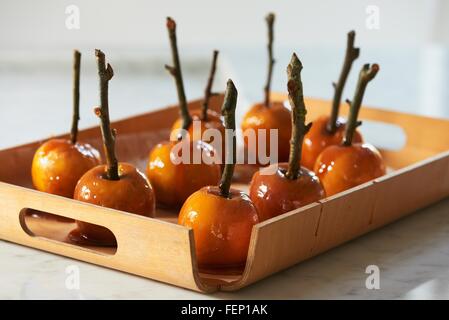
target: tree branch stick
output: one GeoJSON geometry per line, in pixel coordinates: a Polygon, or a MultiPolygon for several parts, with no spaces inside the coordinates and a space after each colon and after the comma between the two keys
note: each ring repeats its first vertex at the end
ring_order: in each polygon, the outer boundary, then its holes
{"type": "Polygon", "coordinates": [[[273,42],[274,38],[273,33],[273,27],[275,19],[275,17],[274,13],[269,13],[265,19],[267,23],[268,29],[268,46],[267,44],[269,62],[268,63],[268,69],[267,80],[266,84],[264,88],[265,97],[264,104],[267,107],[271,106],[270,105],[270,99],[271,83],[273,70],[273,66],[275,62],[274,58],[273,57],[273,42]]]}
{"type": "Polygon", "coordinates": [[[80,90],[80,72],[81,54],[78,50],[74,50],[73,55],[73,94],[72,92],[73,98],[73,107],[72,122],[70,139],[72,144],[76,144],[78,135],[78,123],[80,119],[79,112],[80,90]]]}
{"type": "Polygon", "coordinates": [[[333,84],[335,92],[332,105],[331,114],[329,121],[327,125],[327,131],[332,134],[336,132],[338,123],[339,108],[344,87],[351,69],[353,62],[359,57],[360,49],[355,47],[354,48],[355,35],[355,31],[350,31],[347,35],[347,45],[344,63],[341,72],[338,82],[333,84]]]}
{"type": "Polygon", "coordinates": [[[307,113],[304,101],[303,92],[303,87],[301,79],[302,64],[295,53],[293,53],[291,60],[287,68],[288,80],[288,92],[289,100],[292,110],[292,133],[290,143],[290,151],[288,167],[286,174],[287,178],[292,180],[298,178],[300,170],[300,164],[303,140],[305,135],[310,129],[312,124],[310,122],[307,126],[305,123],[307,113]]]}
{"type": "Polygon", "coordinates": [[[111,130],[109,113],[108,94],[108,85],[114,74],[112,68],[109,63],[106,65],[104,53],[100,50],[96,49],[95,52],[97,62],[99,78],[100,102],[100,107],[95,108],[95,112],[101,121],[101,129],[107,164],[107,179],[112,180],[119,180],[118,163],[115,151],[115,131],[111,130]]]}
{"type": "Polygon", "coordinates": [[[172,54],[173,66],[166,65],[165,67],[170,73],[174,77],[177,90],[180,112],[183,122],[182,129],[187,130],[190,125],[192,121],[187,105],[184,87],[182,76],[181,66],[179,56],[177,45],[176,28],[176,22],[171,18],[167,16],[166,24],[169,36],[172,54]]]}
{"type": "Polygon", "coordinates": [[[216,70],[216,66],[218,54],[219,53],[216,49],[213,52],[213,57],[209,76],[206,88],[205,89],[205,95],[202,106],[202,111],[201,118],[203,121],[207,121],[207,113],[211,96],[212,96],[211,92],[215,75],[216,70]]]}
{"type": "Polygon", "coordinates": [[[238,92],[230,78],[227,83],[227,87],[222,108],[222,113],[224,117],[225,129],[226,134],[225,138],[226,146],[226,152],[225,165],[219,186],[221,196],[225,197],[229,197],[230,191],[230,187],[234,170],[236,159],[236,142],[235,129],[236,131],[235,114],[238,92]]]}
{"type": "Polygon", "coordinates": [[[356,128],[362,123],[358,121],[358,116],[359,112],[363,99],[364,93],[368,83],[375,77],[379,70],[379,64],[374,64],[370,66],[369,64],[365,64],[362,68],[360,72],[358,81],[353,100],[348,102],[350,102],[350,111],[346,127],[345,136],[343,140],[343,145],[348,146],[352,145],[352,141],[356,128]]]}

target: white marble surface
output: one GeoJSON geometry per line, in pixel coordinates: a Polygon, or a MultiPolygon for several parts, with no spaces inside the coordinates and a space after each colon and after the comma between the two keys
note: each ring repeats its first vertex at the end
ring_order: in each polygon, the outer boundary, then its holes
{"type": "MultiPolygon", "coordinates": [[[[7,299],[259,299],[331,298],[348,299],[416,299],[449,298],[449,203],[448,199],[390,225],[282,272],[238,292],[204,295],[164,284],[9,243],[0,240],[0,298],[7,299]],[[380,268],[380,290],[368,290],[365,286],[365,267],[375,264],[380,268]],[[80,271],[80,289],[71,290],[66,288],[66,268],[77,265],[80,271]]],[[[9,61],[0,61],[0,117],[3,124],[0,128],[0,149],[66,131],[70,113],[70,87],[66,82],[71,80],[63,68],[48,69],[44,63],[29,65],[19,62],[13,68],[9,61]]],[[[384,66],[388,66],[386,75],[402,77],[398,90],[391,91],[393,81],[391,77],[379,78],[367,95],[367,103],[394,107],[395,109],[438,116],[449,116],[449,111],[440,103],[447,92],[429,84],[424,89],[420,84],[423,66],[418,63],[429,52],[421,50],[410,51],[406,61],[398,61],[398,54],[379,53],[384,66]],[[421,104],[423,96],[434,96],[433,105],[421,104]],[[415,62],[418,68],[401,73],[409,65],[415,62]]],[[[161,70],[149,68],[148,75],[140,68],[126,63],[116,63],[116,81],[111,87],[113,117],[117,118],[149,110],[153,106],[163,105],[174,101],[172,81],[161,70]]],[[[231,75],[241,83],[241,104],[258,98],[262,81],[254,82],[249,80],[259,62],[245,59],[241,60],[230,50],[222,62],[218,83],[223,84],[225,79],[231,75]]],[[[339,57],[326,53],[325,58],[318,56],[314,58],[313,51],[303,50],[309,67],[306,75],[305,87],[309,95],[327,97],[329,93],[328,83],[333,79],[322,80],[324,73],[334,74],[339,64],[339,57]]],[[[96,120],[90,113],[90,107],[96,103],[96,79],[93,70],[83,70],[82,127],[95,124],[96,120]]],[[[200,95],[208,71],[194,62],[187,64],[185,75],[188,79],[189,97],[196,97],[200,95]]],[[[439,62],[443,70],[447,70],[448,55],[445,48],[439,62]]],[[[448,72],[443,72],[437,80],[428,75],[433,82],[445,81],[447,87],[448,72]]],[[[278,82],[282,82],[283,67],[279,66],[278,82]]],[[[279,56],[286,57],[291,53],[284,51],[279,56]]],[[[240,57],[251,57],[250,51],[240,57]]],[[[152,62],[158,65],[160,60],[154,58],[152,62]]],[[[61,66],[71,66],[66,62],[61,62],[61,66]]],[[[206,59],[209,55],[202,55],[199,59],[206,59]]],[[[276,85],[279,90],[283,85],[276,85]]]]}

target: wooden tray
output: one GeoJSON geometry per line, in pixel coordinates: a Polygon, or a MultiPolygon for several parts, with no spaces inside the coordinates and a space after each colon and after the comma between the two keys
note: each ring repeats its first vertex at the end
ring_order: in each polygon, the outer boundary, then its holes
{"type": "MultiPolygon", "coordinates": [[[[0,239],[77,259],[202,292],[212,292],[217,290],[232,291],[237,290],[272,274],[398,219],[449,195],[449,121],[363,107],[361,111],[361,119],[385,122],[400,126],[407,136],[405,147],[398,151],[382,150],[386,163],[393,170],[386,175],[352,189],[256,225],[253,230],[245,270],[232,270],[218,274],[200,273],[197,267],[192,230],[176,224],[176,212],[158,210],[156,219],[152,219],[88,204],[32,190],[30,171],[33,154],[41,141],[0,151],[0,198],[1,208],[0,239]],[[65,242],[65,236],[75,225],[68,223],[34,219],[30,214],[34,209],[107,227],[116,235],[118,248],[82,247],[65,242]]],[[[130,162],[144,169],[150,148],[158,142],[168,137],[169,128],[178,114],[176,105],[162,110],[126,119],[112,124],[118,131],[117,153],[120,160],[130,162]]],[[[330,102],[316,99],[307,99],[310,120],[329,112],[330,102]]],[[[80,139],[101,149],[99,127],[80,131],[80,139]]],[[[216,110],[220,108],[223,97],[218,95],[211,102],[211,107],[216,110]]],[[[273,93],[273,100],[284,101],[287,96],[273,93]]],[[[191,109],[200,108],[200,100],[189,103],[191,109]]],[[[240,180],[247,180],[251,175],[240,175],[240,180]]]]}

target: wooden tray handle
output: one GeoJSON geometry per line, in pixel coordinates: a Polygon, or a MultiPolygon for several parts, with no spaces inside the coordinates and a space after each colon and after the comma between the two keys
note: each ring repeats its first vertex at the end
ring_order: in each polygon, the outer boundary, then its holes
{"type": "Polygon", "coordinates": [[[447,146],[449,145],[449,137],[445,136],[441,136],[441,132],[449,130],[449,122],[446,120],[437,119],[429,117],[418,116],[397,112],[385,110],[380,110],[367,107],[362,107],[360,115],[361,119],[366,119],[388,123],[396,125],[402,128],[407,136],[407,140],[405,149],[410,148],[416,149],[421,148],[431,150],[434,155],[437,152],[442,152],[448,150],[447,146]],[[436,135],[443,139],[435,139],[436,135]]]}
{"type": "Polygon", "coordinates": [[[382,150],[383,157],[393,169],[400,169],[433,156],[437,153],[440,153],[448,150],[449,140],[449,135],[441,135],[441,132],[449,132],[449,121],[426,117],[418,116],[391,111],[374,109],[367,107],[363,107],[360,112],[360,118],[392,124],[398,126],[404,130],[406,137],[406,145],[400,150],[382,150]],[[440,137],[437,139],[434,137],[440,137]]]}
{"type": "MultiPolygon", "coordinates": [[[[399,169],[425,159],[434,155],[448,150],[449,140],[449,135],[441,135],[441,132],[449,132],[449,121],[442,119],[421,116],[363,106],[360,111],[360,119],[382,122],[398,126],[403,129],[406,136],[406,145],[400,150],[382,150],[382,153],[391,167],[395,169],[399,169]],[[437,140],[433,137],[439,137],[437,140]]],[[[322,99],[306,98],[306,104],[308,107],[308,116],[311,121],[319,116],[329,114],[331,105],[330,102],[322,99]]],[[[278,101],[287,101],[287,95],[280,93],[272,93],[272,99],[278,101]]],[[[341,109],[341,116],[347,116],[348,110],[347,106],[342,104],[341,109]]]]}
{"type": "Polygon", "coordinates": [[[91,205],[76,201],[0,182],[0,202],[5,204],[1,211],[0,238],[9,241],[77,259],[96,264],[132,273],[157,280],[172,283],[176,285],[198,291],[213,291],[218,288],[204,285],[199,281],[194,246],[193,231],[181,226],[149,218],[91,205]],[[106,254],[86,248],[54,240],[31,235],[24,230],[20,218],[20,212],[25,208],[29,208],[95,224],[105,227],[112,231],[117,239],[118,246],[115,255],[106,254]]]}

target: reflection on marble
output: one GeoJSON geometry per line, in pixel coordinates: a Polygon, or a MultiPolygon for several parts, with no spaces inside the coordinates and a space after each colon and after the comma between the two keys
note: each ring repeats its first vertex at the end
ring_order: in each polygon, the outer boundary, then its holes
{"type": "Polygon", "coordinates": [[[449,198],[401,220],[275,275],[237,292],[206,295],[81,262],[0,241],[0,299],[316,299],[449,299],[449,248],[447,244],[449,237],[449,198]],[[365,287],[366,267],[375,264],[380,268],[380,290],[370,290],[365,287]],[[66,288],[67,273],[66,267],[76,265],[80,271],[80,290],[70,290],[66,288]]]}

